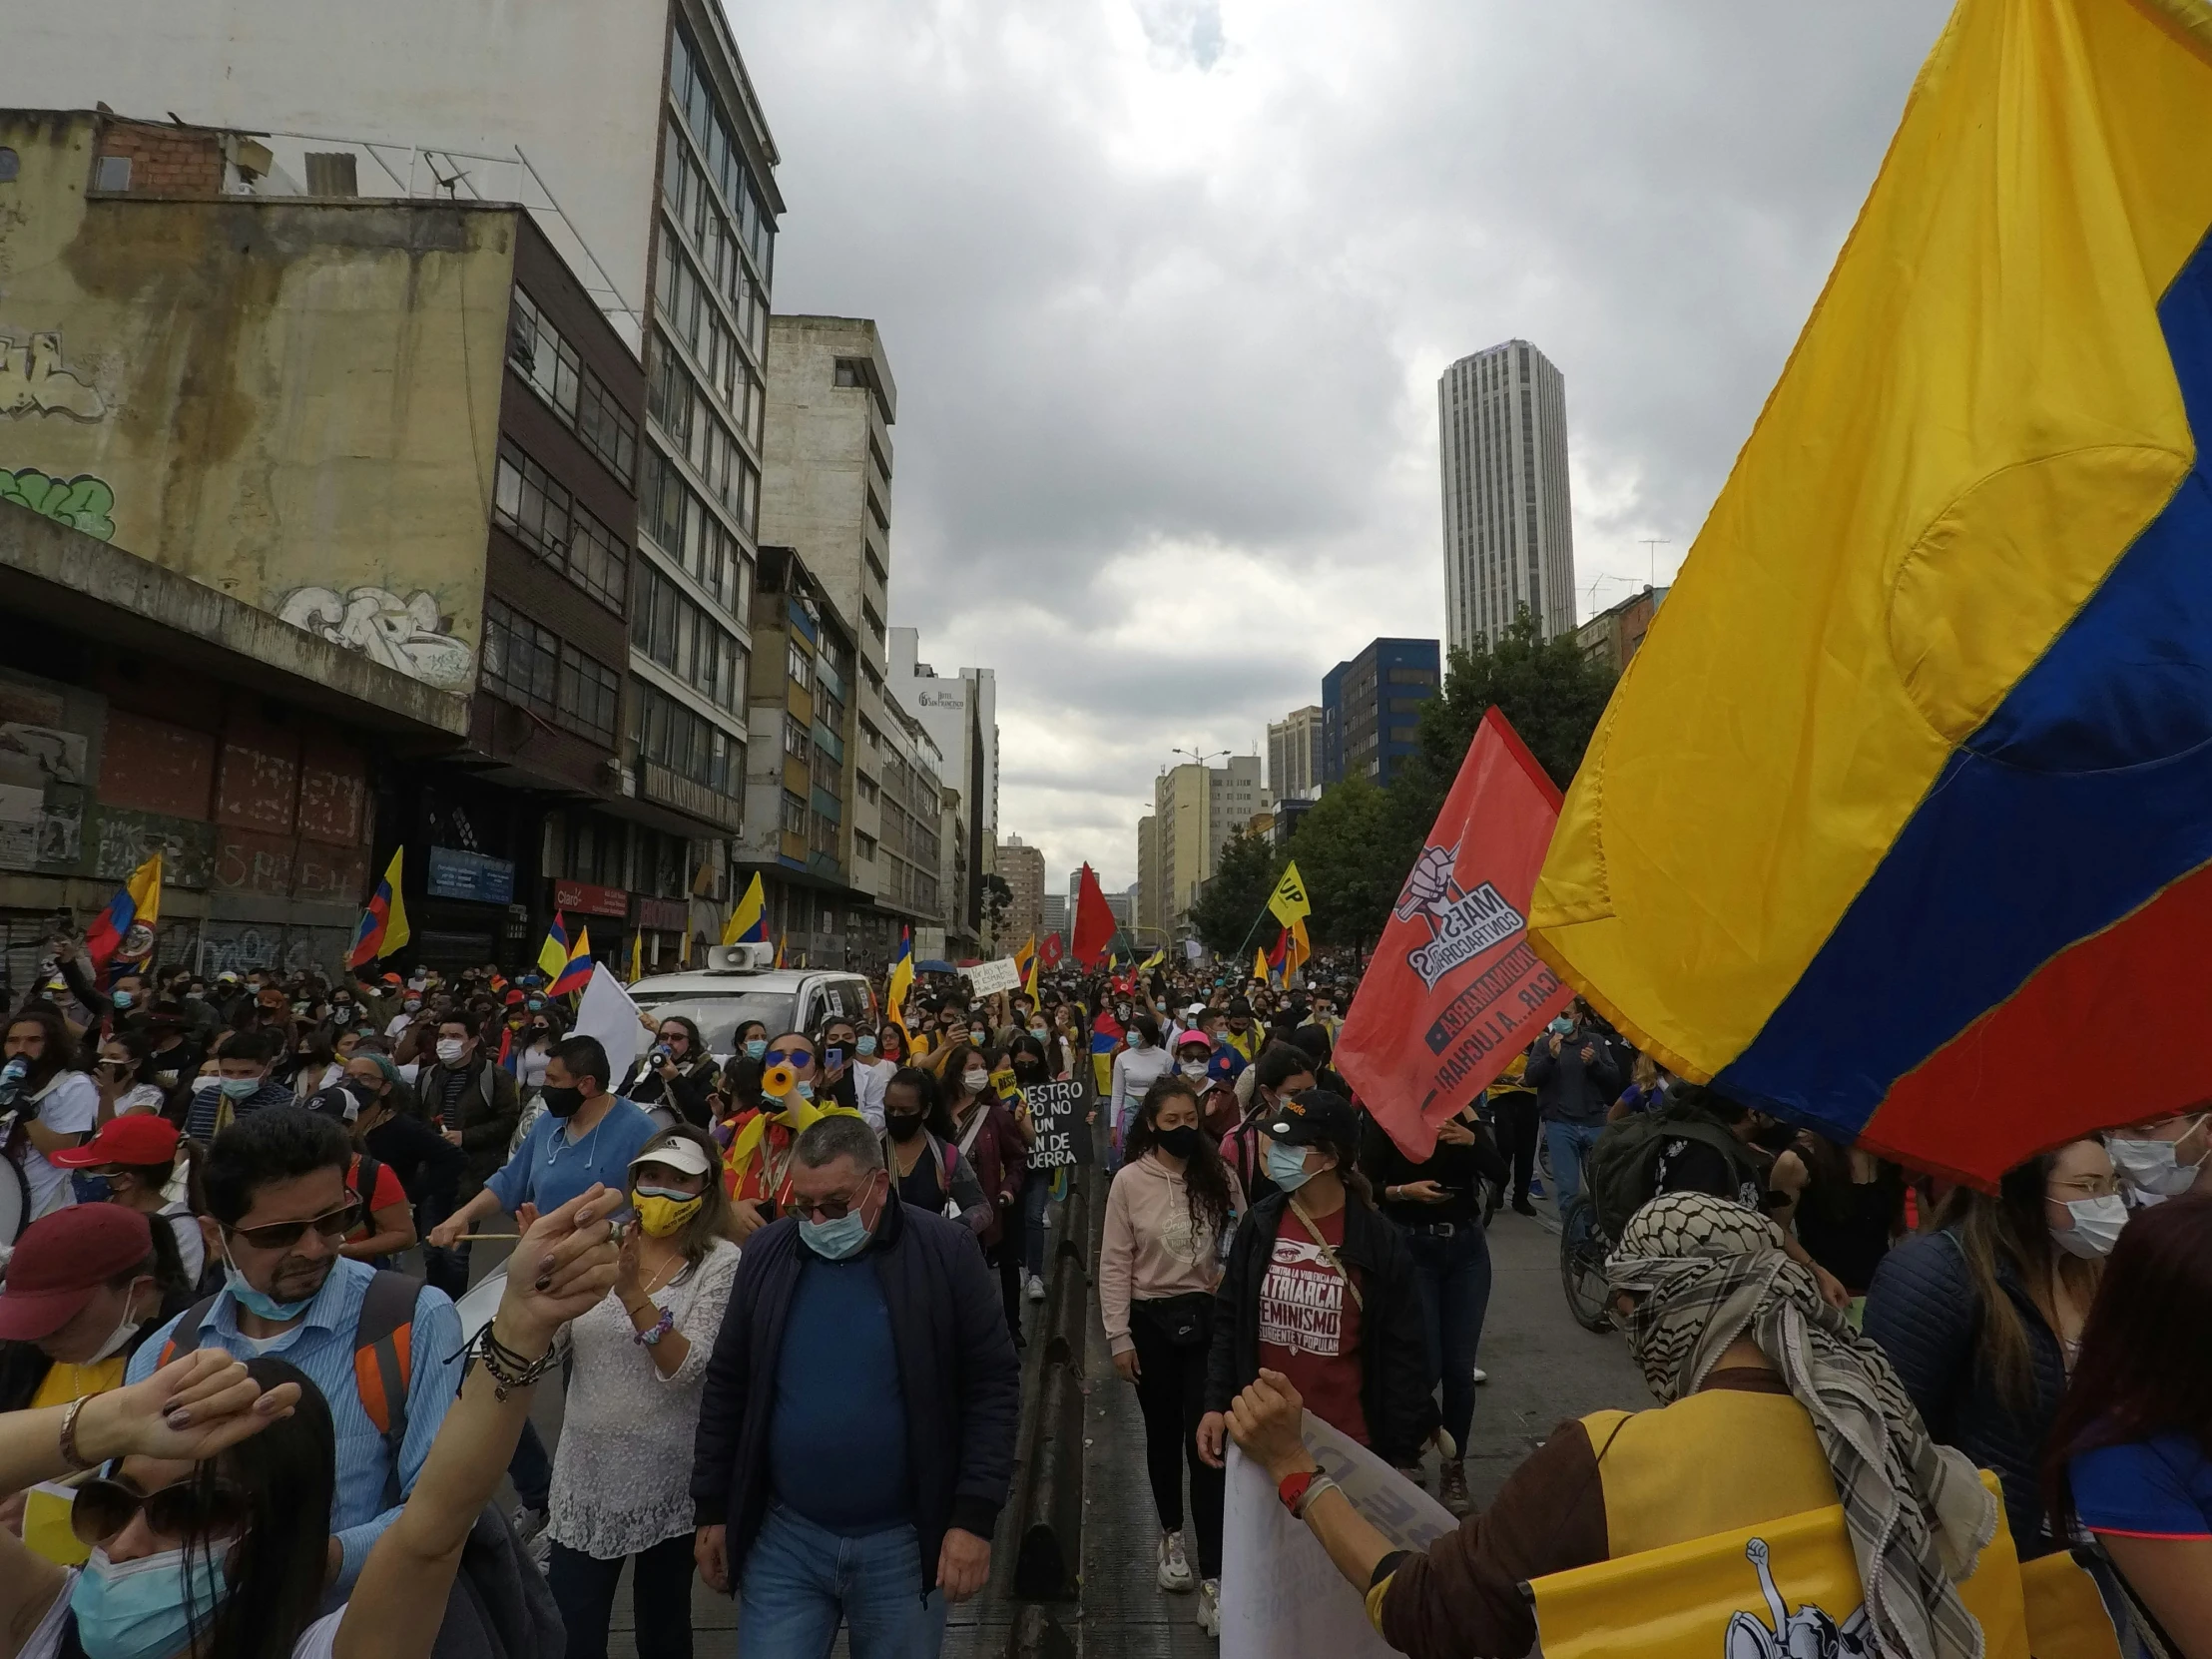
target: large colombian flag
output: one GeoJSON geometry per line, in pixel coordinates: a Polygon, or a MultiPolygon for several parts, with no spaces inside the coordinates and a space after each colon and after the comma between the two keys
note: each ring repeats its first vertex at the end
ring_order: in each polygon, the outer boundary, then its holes
{"type": "Polygon", "coordinates": [[[1733,1095],[1921,1165],[1988,1181],[2028,1154],[2095,1126],[2143,1119],[2212,1098],[2212,981],[2202,957],[2212,926],[2212,489],[2199,440],[2212,430],[2212,12],[2207,0],[1961,0],[1916,84],[1888,158],[1804,333],[1574,781],[1533,898],[1530,932],[1543,956],[1667,1065],[1733,1095]],[[2151,1005],[2161,1036],[2131,1037],[2151,1005]]]}

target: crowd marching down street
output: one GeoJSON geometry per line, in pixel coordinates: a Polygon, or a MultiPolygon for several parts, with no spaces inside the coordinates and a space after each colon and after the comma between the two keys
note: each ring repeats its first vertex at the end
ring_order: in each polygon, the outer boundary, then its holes
{"type": "Polygon", "coordinates": [[[929,1659],[971,1637],[1021,1653],[1137,1651],[1092,1605],[1101,1547],[1122,1547],[1177,1650],[1248,1659],[2212,1659],[2212,11],[2203,0],[1960,0],[1826,289],[1676,585],[1610,700],[1562,750],[1555,710],[1476,698],[1425,840],[1391,867],[1365,925],[1315,857],[1266,849],[1241,949],[1119,919],[1085,863],[1066,930],[984,941],[976,961],[920,959],[909,929],[877,960],[789,968],[755,887],[669,971],[596,960],[562,914],[536,956],[490,960],[408,925],[398,850],[341,960],[210,973],[158,946],[159,852],[84,924],[59,916],[0,1012],[0,1659],[684,1659],[705,1648],[762,1659],[929,1659]],[[1489,1317],[1531,1277],[1493,1274],[1493,1246],[1544,1253],[1581,1345],[1648,1392],[1507,1438],[1486,1422],[1518,1360],[1489,1317]],[[1101,1469],[1150,1491],[1141,1540],[1102,1526],[1101,1469]]]}

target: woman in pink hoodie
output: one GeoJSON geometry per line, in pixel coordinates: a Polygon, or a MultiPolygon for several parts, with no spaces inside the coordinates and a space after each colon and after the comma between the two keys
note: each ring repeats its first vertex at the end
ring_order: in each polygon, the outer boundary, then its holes
{"type": "Polygon", "coordinates": [[[1114,1179],[1107,1204],[1099,1272],[1101,1315],[1116,1369],[1137,1390],[1146,1430],[1148,1470],[1161,1523],[1158,1581],[1163,1590],[1189,1591],[1195,1580],[1183,1539],[1183,1469],[1187,1463],[1198,1556],[1198,1623],[1207,1634],[1218,1634],[1225,1472],[1202,1461],[1195,1444],[1213,1325],[1214,1294],[1228,1240],[1246,1203],[1236,1176],[1200,1125],[1198,1093],[1190,1081],[1171,1073],[1151,1083],[1129,1125],[1125,1163],[1114,1179]]]}

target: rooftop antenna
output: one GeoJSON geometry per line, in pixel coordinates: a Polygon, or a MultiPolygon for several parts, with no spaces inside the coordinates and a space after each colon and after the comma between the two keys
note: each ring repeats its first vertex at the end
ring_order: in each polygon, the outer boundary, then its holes
{"type": "Polygon", "coordinates": [[[1671,541],[1661,538],[1644,538],[1641,543],[1646,547],[1650,562],[1650,586],[1656,589],[1656,547],[1664,545],[1671,545],[1671,541]]]}

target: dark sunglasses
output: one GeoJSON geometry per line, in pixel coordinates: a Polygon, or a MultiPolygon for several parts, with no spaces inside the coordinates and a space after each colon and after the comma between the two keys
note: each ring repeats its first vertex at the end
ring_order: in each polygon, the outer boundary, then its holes
{"type": "Polygon", "coordinates": [[[763,1057],[764,1064],[771,1067],[782,1064],[788,1064],[795,1067],[815,1064],[816,1055],[809,1049],[789,1050],[781,1049],[770,1049],[763,1057]]]}
{"type": "Polygon", "coordinates": [[[821,1203],[811,1205],[795,1199],[791,1207],[792,1212],[806,1219],[821,1221],[836,1221],[857,1210],[866,1200],[872,1188],[872,1177],[859,1191],[846,1198],[827,1200],[821,1203]]]}
{"type": "Polygon", "coordinates": [[[250,1501],[244,1487],[219,1475],[205,1478],[191,1477],[148,1494],[121,1477],[101,1477],[88,1480],[78,1488],[71,1509],[71,1529],[80,1542],[93,1547],[120,1534],[143,1509],[149,1530],[164,1538],[201,1539],[242,1530],[250,1518],[250,1501]]]}
{"type": "Polygon", "coordinates": [[[359,1224],[363,1208],[357,1196],[349,1194],[348,1202],[335,1209],[306,1220],[276,1223],[248,1228],[226,1226],[226,1231],[261,1250],[283,1249],[297,1243],[310,1228],[326,1239],[341,1240],[359,1224]]]}

